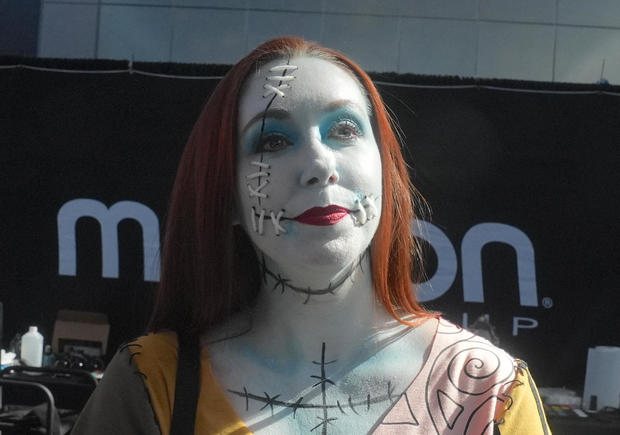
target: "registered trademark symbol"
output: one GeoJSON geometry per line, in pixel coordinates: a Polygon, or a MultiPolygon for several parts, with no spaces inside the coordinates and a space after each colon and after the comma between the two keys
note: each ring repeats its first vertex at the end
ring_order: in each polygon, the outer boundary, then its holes
{"type": "Polygon", "coordinates": [[[544,297],[542,300],[542,303],[543,307],[548,308],[554,307],[553,306],[553,302],[552,298],[548,297],[544,297]]]}

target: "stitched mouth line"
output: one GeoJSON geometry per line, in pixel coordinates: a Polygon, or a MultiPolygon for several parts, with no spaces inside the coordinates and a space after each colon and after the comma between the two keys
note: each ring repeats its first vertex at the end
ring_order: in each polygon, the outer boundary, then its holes
{"type": "MultiPolygon", "coordinates": [[[[286,229],[280,225],[280,221],[283,217],[284,211],[283,209],[276,213],[274,211],[270,211],[267,215],[266,209],[262,209],[258,213],[254,206],[252,206],[250,211],[250,215],[252,226],[253,231],[259,233],[257,234],[263,235],[264,231],[264,222],[265,218],[269,219],[272,222],[276,236],[280,235],[280,233],[287,233],[286,229]]],[[[288,220],[289,218],[283,218],[288,220]]]]}
{"type": "MultiPolygon", "coordinates": [[[[284,220],[295,220],[295,218],[284,216],[285,210],[281,209],[277,212],[272,210],[268,211],[263,208],[259,210],[253,206],[250,209],[250,219],[253,231],[263,236],[265,229],[265,219],[270,220],[274,228],[275,235],[286,234],[287,230],[279,223],[284,220]]],[[[376,197],[370,194],[361,199],[356,199],[353,208],[348,212],[356,226],[362,226],[377,216],[376,197]]]]}

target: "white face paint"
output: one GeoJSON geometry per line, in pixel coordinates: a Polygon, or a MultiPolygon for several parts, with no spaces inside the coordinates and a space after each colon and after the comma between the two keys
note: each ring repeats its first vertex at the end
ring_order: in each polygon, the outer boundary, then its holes
{"type": "Polygon", "coordinates": [[[279,59],[266,64],[248,78],[242,90],[239,113],[239,135],[237,171],[238,206],[242,224],[255,245],[268,257],[284,269],[292,267],[318,270],[327,267],[338,271],[358,258],[370,244],[378,225],[381,207],[382,175],[379,151],[372,131],[367,100],[355,79],[340,67],[320,58],[303,57],[290,59],[279,59]]]}

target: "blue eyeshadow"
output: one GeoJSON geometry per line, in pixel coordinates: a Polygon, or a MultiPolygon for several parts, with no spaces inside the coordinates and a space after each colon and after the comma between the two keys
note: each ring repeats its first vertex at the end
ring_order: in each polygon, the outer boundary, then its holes
{"type": "Polygon", "coordinates": [[[321,120],[319,128],[320,128],[320,133],[323,140],[327,140],[327,136],[330,130],[338,121],[349,120],[355,123],[362,133],[364,135],[365,135],[369,127],[355,110],[354,110],[346,106],[327,113],[321,120]]]}
{"type": "MultiPolygon", "coordinates": [[[[298,132],[287,122],[275,119],[268,119],[265,120],[263,132],[263,137],[272,134],[280,134],[286,137],[294,143],[294,144],[298,142],[298,132]]],[[[255,153],[259,141],[261,136],[261,128],[262,122],[258,120],[242,138],[242,148],[248,153],[255,153]]]]}

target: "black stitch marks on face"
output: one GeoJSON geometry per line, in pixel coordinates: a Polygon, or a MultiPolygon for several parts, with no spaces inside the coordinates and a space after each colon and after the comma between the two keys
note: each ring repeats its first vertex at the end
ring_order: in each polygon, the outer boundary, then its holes
{"type": "MultiPolygon", "coordinates": [[[[261,126],[258,143],[261,143],[263,139],[267,112],[273,103],[278,94],[285,96],[281,91],[279,93],[274,90],[273,96],[272,97],[267,104],[263,112],[263,115],[261,121],[261,126]]],[[[264,163],[264,153],[261,149],[260,159],[259,163],[264,163]]],[[[282,70],[281,78],[287,77],[287,68],[282,70]]],[[[258,205],[261,209],[261,196],[257,196],[258,205]]],[[[261,186],[261,175],[257,179],[257,186],[261,186]]],[[[278,83],[278,89],[283,85],[283,81],[281,79],[278,83]]],[[[286,60],[286,65],[290,65],[290,56],[286,60]]],[[[263,98],[267,97],[266,93],[263,98]]],[[[268,182],[268,179],[264,180],[268,182]]],[[[269,80],[269,76],[267,79],[269,80]]]]}
{"type": "Polygon", "coordinates": [[[298,293],[306,294],[306,298],[302,304],[307,304],[311,296],[330,294],[335,294],[335,291],[350,278],[352,279],[352,274],[359,268],[363,273],[363,261],[368,254],[366,250],[360,257],[359,259],[352,264],[344,275],[336,282],[330,282],[326,288],[320,289],[313,289],[309,287],[304,288],[290,284],[291,280],[283,277],[279,274],[274,273],[267,268],[264,255],[262,256],[260,265],[261,267],[263,281],[266,286],[267,282],[267,277],[269,276],[275,281],[272,290],[273,292],[279,287],[282,295],[287,288],[288,289],[298,293]]]}
{"type": "Polygon", "coordinates": [[[310,378],[319,380],[310,387],[314,389],[320,387],[321,403],[304,403],[304,395],[293,401],[278,400],[282,393],[273,396],[264,391],[262,395],[250,393],[244,385],[243,391],[228,389],[228,392],[241,397],[245,399],[245,408],[248,412],[250,403],[258,403],[261,411],[269,407],[273,417],[275,407],[291,409],[294,420],[299,409],[321,411],[321,415],[316,417],[320,422],[309,430],[313,432],[320,428],[323,435],[327,435],[329,426],[334,425],[338,417],[330,415],[330,411],[338,411],[341,415],[348,416],[347,407],[355,415],[362,416],[363,408],[368,414],[372,405],[387,402],[390,407],[395,399],[393,395],[394,388],[391,382],[387,382],[387,394],[372,397],[369,392],[364,399],[354,400],[349,394],[345,405],[340,400],[330,403],[327,396],[327,385],[337,386],[327,375],[327,366],[334,364],[337,360],[325,361],[326,345],[323,341],[321,348],[321,361],[312,361],[312,364],[320,366],[320,375],[310,375],[310,378]]]}
{"type": "Polygon", "coordinates": [[[375,218],[378,214],[375,200],[378,199],[372,194],[368,194],[361,199],[361,200],[357,199],[354,208],[352,212],[352,217],[356,225],[360,226],[365,224],[369,221],[375,218]]]}
{"type": "MultiPolygon", "coordinates": [[[[263,208],[259,213],[253,205],[250,209],[250,218],[252,226],[252,230],[260,235],[263,234],[265,220],[270,220],[274,228],[275,235],[278,236],[282,233],[287,233],[286,229],[279,224],[283,220],[287,220],[291,219],[283,216],[286,210],[282,209],[276,213],[272,210],[268,212],[263,208]]],[[[252,188],[248,186],[251,192],[255,192],[252,188]]],[[[267,179],[266,181],[263,183],[267,183],[267,179]]]]}

